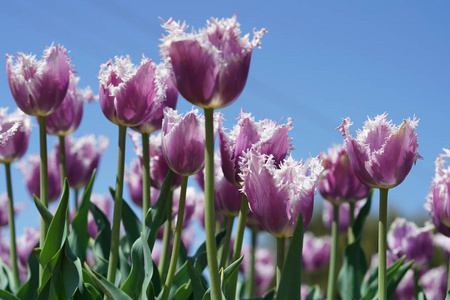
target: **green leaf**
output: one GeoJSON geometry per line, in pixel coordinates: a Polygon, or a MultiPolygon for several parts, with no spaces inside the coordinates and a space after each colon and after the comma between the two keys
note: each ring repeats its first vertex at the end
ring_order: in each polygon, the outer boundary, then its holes
{"type": "Polygon", "coordinates": [[[72,222],[72,230],[69,236],[69,243],[74,254],[83,262],[86,260],[86,251],[90,237],[88,233],[87,226],[88,215],[90,204],[90,199],[96,172],[95,168],[85,188],[81,199],[81,203],[72,222]]]}
{"type": "Polygon", "coordinates": [[[411,267],[413,263],[413,261],[409,262],[401,265],[397,270],[389,272],[390,271],[388,268],[387,273],[387,286],[388,284],[387,291],[387,296],[390,300],[392,298],[395,291],[395,290],[400,282],[403,278],[406,273],[411,267]]]}
{"type": "Polygon", "coordinates": [[[144,236],[142,236],[135,241],[131,250],[131,256],[132,264],[131,271],[128,277],[121,288],[124,292],[134,299],[147,299],[147,291],[151,278],[153,271],[153,263],[151,259],[151,254],[147,242],[144,238],[144,236]]]}
{"type": "Polygon", "coordinates": [[[64,245],[65,250],[65,254],[62,258],[61,271],[64,287],[65,294],[67,298],[71,298],[75,293],[77,289],[84,290],[81,263],[80,259],[72,253],[70,248],[66,242],[64,245]]]}
{"type": "Polygon", "coordinates": [[[338,278],[339,291],[342,299],[345,300],[360,299],[361,297],[360,292],[361,284],[364,278],[365,274],[367,270],[367,265],[364,252],[360,245],[359,240],[357,240],[352,244],[348,245],[345,250],[343,263],[341,269],[339,273],[338,278]]]}
{"type": "Polygon", "coordinates": [[[28,265],[27,269],[28,273],[28,279],[20,288],[17,294],[18,297],[23,300],[32,299],[36,299],[37,292],[39,285],[39,265],[38,260],[33,250],[28,257],[28,265]]]}
{"type": "Polygon", "coordinates": [[[111,283],[105,278],[100,274],[90,269],[88,265],[85,262],[84,266],[86,271],[97,286],[106,296],[112,299],[119,300],[133,300],[129,296],[111,283]]]}
{"type": "Polygon", "coordinates": [[[9,267],[5,264],[1,258],[0,259],[0,289],[10,291],[12,291],[10,283],[14,282],[13,281],[13,277],[12,272],[9,267]]]}
{"type": "Polygon", "coordinates": [[[264,300],[271,300],[275,299],[275,291],[276,290],[272,289],[261,299],[264,300]]]}
{"type": "Polygon", "coordinates": [[[49,226],[48,231],[39,259],[43,266],[47,265],[52,259],[53,257],[61,248],[65,239],[66,229],[66,219],[68,203],[69,195],[69,188],[68,184],[67,179],[65,179],[61,198],[56,212],[49,226]]]}
{"type": "Polygon", "coordinates": [[[300,300],[301,280],[302,254],[303,240],[303,217],[300,211],[297,218],[297,223],[290,244],[282,272],[280,282],[277,293],[277,300],[300,300]]]}
{"type": "Polygon", "coordinates": [[[175,293],[174,298],[176,300],[184,300],[189,299],[190,296],[192,292],[192,288],[186,283],[179,287],[175,293]]]}
{"type": "Polygon", "coordinates": [[[145,223],[149,230],[148,242],[151,250],[153,246],[156,239],[158,230],[167,219],[167,200],[171,191],[171,186],[173,174],[173,171],[169,169],[169,171],[166,176],[160,191],[160,195],[157,201],[149,210],[145,218],[145,223]]]}
{"type": "Polygon", "coordinates": [[[187,260],[188,272],[190,279],[190,284],[188,285],[192,286],[193,294],[193,300],[201,300],[207,289],[207,285],[203,277],[192,264],[189,260],[188,262],[187,260]]]}
{"type": "Polygon", "coordinates": [[[370,212],[371,205],[373,193],[373,189],[370,190],[370,191],[366,202],[359,212],[357,217],[352,228],[355,239],[355,241],[361,240],[365,221],[370,212]]]}
{"type": "Polygon", "coordinates": [[[0,299],[5,300],[19,300],[21,299],[17,297],[13,294],[5,290],[1,290],[0,288],[0,299]]]}
{"type": "Polygon", "coordinates": [[[320,289],[318,285],[313,285],[315,286],[312,286],[310,291],[305,300],[323,300],[322,295],[321,297],[320,289]]]}
{"type": "Polygon", "coordinates": [[[450,288],[447,292],[447,294],[445,300],[450,300],[450,288]]]}
{"type": "MultiPolygon", "coordinates": [[[[188,260],[192,263],[199,273],[202,273],[205,268],[206,268],[207,264],[206,244],[206,240],[205,242],[201,244],[194,255],[194,256],[188,258],[188,260]]],[[[219,248],[226,234],[225,229],[217,234],[216,235],[215,239],[216,243],[216,247],[219,248]]]]}
{"type": "Polygon", "coordinates": [[[242,261],[244,257],[245,256],[241,256],[241,257],[228,266],[223,272],[223,282],[222,286],[225,286],[228,281],[233,274],[238,271],[239,266],[242,261]]]}
{"type": "MultiPolygon", "coordinates": [[[[127,237],[129,240],[131,246],[136,240],[140,238],[140,234],[142,230],[142,224],[139,219],[131,208],[123,198],[122,203],[122,212],[121,216],[123,225],[126,233],[127,237]]],[[[115,190],[110,186],[109,189],[113,199],[115,199],[115,190]]]]}
{"type": "Polygon", "coordinates": [[[91,202],[90,205],[90,211],[92,212],[97,226],[98,232],[94,242],[93,251],[96,258],[96,271],[106,275],[108,267],[108,261],[110,249],[111,239],[111,226],[108,219],[100,209],[96,205],[91,202]]]}
{"type": "Polygon", "coordinates": [[[36,195],[33,195],[33,199],[36,206],[42,218],[46,224],[48,226],[49,226],[53,218],[53,216],[51,212],[48,209],[39,199],[36,195]]]}

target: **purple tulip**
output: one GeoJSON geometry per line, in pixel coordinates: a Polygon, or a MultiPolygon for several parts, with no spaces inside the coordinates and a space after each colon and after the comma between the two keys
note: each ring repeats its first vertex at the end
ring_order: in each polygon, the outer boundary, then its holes
{"type": "Polygon", "coordinates": [[[321,153],[321,157],[323,160],[324,170],[320,176],[319,187],[319,191],[323,198],[333,203],[338,204],[345,202],[354,202],[367,197],[371,188],[361,183],[356,176],[351,166],[349,156],[342,145],[336,145],[329,149],[328,154],[321,153]]]}
{"type": "MultiPolygon", "coordinates": [[[[110,218],[113,208],[113,201],[110,195],[106,194],[107,195],[95,194],[95,193],[91,195],[90,201],[94,204],[109,218],[110,218]]],[[[94,239],[95,239],[98,233],[98,231],[96,223],[94,217],[91,212],[89,212],[88,217],[88,232],[90,236],[94,239]]]]}
{"type": "Polygon", "coordinates": [[[442,266],[430,270],[423,274],[420,278],[420,282],[423,288],[427,300],[438,300],[445,299],[446,294],[447,282],[447,274],[446,267],[442,266]]]}
{"type": "MultiPolygon", "coordinates": [[[[142,201],[142,193],[143,189],[142,184],[142,163],[137,157],[130,162],[130,168],[126,168],[125,173],[125,182],[127,183],[130,196],[133,202],[141,208],[143,204],[142,201]]],[[[150,203],[151,205],[155,204],[159,196],[160,192],[159,190],[153,187],[150,187],[150,203]]]]}
{"type": "Polygon", "coordinates": [[[419,269],[429,262],[433,254],[432,228],[430,227],[418,228],[416,224],[408,221],[402,218],[397,218],[391,225],[387,235],[387,242],[389,247],[396,258],[397,259],[406,254],[406,261],[414,260],[414,267],[419,269]]]}
{"type": "Polygon", "coordinates": [[[167,163],[173,171],[183,176],[187,176],[195,174],[199,172],[203,169],[204,165],[205,139],[205,132],[204,117],[198,115],[198,110],[194,109],[187,113],[184,117],[177,114],[177,111],[167,107],[164,111],[164,118],[162,124],[162,152],[167,163]]]}
{"type": "Polygon", "coordinates": [[[278,238],[292,237],[299,212],[303,214],[303,221],[305,228],[309,223],[312,216],[314,196],[319,175],[323,168],[318,158],[312,158],[307,165],[302,162],[296,162],[291,156],[286,159],[277,166],[275,159],[272,155],[261,154],[253,149],[247,153],[246,159],[242,164],[241,168],[242,170],[243,191],[246,195],[249,202],[249,206],[255,217],[265,230],[278,238]]]}
{"type": "MultiPolygon", "coordinates": [[[[450,167],[445,168],[446,163],[445,158],[450,157],[450,149],[443,149],[445,153],[443,154],[439,154],[435,162],[435,175],[431,187],[432,194],[431,199],[431,212],[432,218],[435,224],[438,229],[443,226],[450,229],[450,206],[449,202],[450,172],[450,167]]],[[[450,237],[448,230],[439,230],[444,234],[450,237]]]]}
{"type": "Polygon", "coordinates": [[[418,150],[417,135],[413,129],[418,125],[418,121],[414,118],[413,120],[407,119],[399,126],[393,125],[391,121],[386,120],[388,114],[384,114],[376,116],[374,120],[369,118],[365,123],[363,130],[357,131],[357,135],[356,139],[349,133],[349,128],[352,123],[349,118],[344,119],[342,123],[338,128],[342,133],[345,138],[345,146],[350,158],[350,162],[357,177],[363,184],[375,188],[389,189],[401,184],[419,157],[418,150]]]}
{"type": "Polygon", "coordinates": [[[33,228],[25,228],[25,230],[24,234],[18,237],[17,240],[17,255],[19,259],[22,264],[26,265],[29,256],[38,243],[40,238],[40,233],[39,229],[33,228]]]}
{"type": "Polygon", "coordinates": [[[67,50],[61,46],[51,46],[45,50],[41,60],[37,61],[35,56],[18,53],[14,58],[10,55],[6,55],[6,60],[7,76],[12,95],[18,107],[24,112],[29,115],[38,116],[45,116],[50,114],[60,106],[67,92],[71,72],[72,73],[70,61],[67,57],[67,50]]]}
{"type": "Polygon", "coordinates": [[[20,109],[16,109],[16,111],[8,115],[7,112],[8,108],[0,108],[0,132],[2,135],[9,136],[8,132],[12,128],[14,132],[4,144],[0,145],[0,163],[11,163],[21,158],[25,153],[27,149],[32,126],[30,117],[23,113],[20,109]]]}
{"type": "Polygon", "coordinates": [[[13,136],[14,136],[20,124],[21,123],[17,122],[8,127],[2,126],[0,123],[0,147],[4,147],[11,138],[13,136]]]}
{"type": "MultiPolygon", "coordinates": [[[[35,195],[40,196],[40,156],[34,154],[28,156],[28,162],[23,160],[18,163],[18,167],[22,173],[24,177],[25,183],[28,190],[31,196],[35,195]]],[[[61,193],[61,185],[60,170],[58,162],[58,152],[54,149],[48,156],[47,166],[48,174],[48,202],[50,203],[56,201],[59,197],[61,193]]]]}
{"type": "Polygon", "coordinates": [[[165,86],[156,72],[156,64],[144,57],[143,58],[139,67],[134,66],[129,56],[125,57],[115,57],[114,62],[110,60],[105,64],[101,65],[99,80],[100,84],[99,89],[99,97],[102,110],[105,116],[112,122],[118,125],[133,127],[141,124],[153,114],[159,107],[164,100],[165,92],[165,86]]]}
{"type": "Polygon", "coordinates": [[[241,36],[240,25],[237,21],[237,17],[235,14],[232,18],[219,20],[212,18],[207,24],[207,28],[201,29],[197,32],[186,33],[187,26],[176,22],[171,19],[162,25],[169,34],[162,38],[161,51],[164,56],[170,58],[173,68],[173,79],[176,86],[183,97],[193,104],[205,108],[223,108],[234,102],[241,93],[245,85],[247,79],[253,47],[259,47],[261,38],[267,31],[263,29],[254,33],[253,41],[249,41],[249,35],[241,36]]]}
{"type": "Polygon", "coordinates": [[[314,271],[318,270],[328,263],[330,255],[331,245],[331,237],[327,236],[321,237],[315,237],[312,232],[305,232],[303,242],[302,261],[302,265],[305,269],[310,271],[314,271]]]}
{"type": "MultiPolygon", "coordinates": [[[[254,282],[258,296],[264,295],[268,289],[273,279],[275,274],[275,270],[274,266],[275,262],[275,257],[273,253],[270,249],[257,247],[255,253],[255,282],[254,282]]],[[[248,277],[250,272],[250,259],[251,247],[247,245],[243,245],[242,249],[242,253],[244,256],[243,262],[241,263],[240,268],[246,277],[248,277]]]]}
{"type": "Polygon", "coordinates": [[[174,85],[171,78],[172,74],[171,70],[164,64],[159,64],[156,69],[159,73],[164,82],[167,87],[165,94],[165,101],[163,101],[158,109],[147,119],[141,124],[131,129],[141,133],[145,133],[149,134],[157,131],[162,128],[162,122],[164,115],[164,111],[165,107],[169,107],[175,109],[177,102],[178,95],[178,91],[174,85]]]}
{"type": "Polygon", "coordinates": [[[231,183],[240,186],[241,179],[238,175],[241,173],[240,164],[242,158],[249,149],[255,149],[262,154],[272,155],[276,165],[280,163],[292,149],[291,140],[288,136],[288,132],[291,130],[292,119],[289,118],[286,124],[280,125],[272,120],[266,119],[256,122],[250,113],[240,112],[238,124],[234,126],[230,133],[226,133],[223,127],[219,124],[220,151],[222,160],[222,167],[224,175],[231,183]]]}
{"type": "MultiPolygon", "coordinates": [[[[87,184],[94,170],[97,169],[101,157],[107,147],[109,142],[108,137],[100,136],[97,141],[93,135],[87,135],[76,139],[71,136],[67,136],[65,139],[66,170],[66,174],[70,188],[81,189],[87,184]]],[[[55,152],[59,153],[59,144],[55,144],[55,152]]],[[[59,163],[59,156],[57,156],[58,165],[59,163]]]]}
{"type": "MultiPolygon", "coordinates": [[[[160,190],[166,176],[170,169],[163,155],[162,150],[162,134],[160,133],[156,135],[151,135],[149,139],[150,163],[150,169],[151,185],[160,190]]],[[[142,155],[141,134],[134,132],[128,132],[128,134],[131,138],[135,146],[135,152],[138,156],[140,160],[140,167],[141,169],[140,174],[142,174],[142,155]]],[[[171,188],[174,189],[181,185],[181,176],[175,173],[173,175],[171,188]]],[[[131,169],[137,170],[136,164],[131,169]]]]}
{"type": "Polygon", "coordinates": [[[48,134],[61,136],[65,136],[75,131],[78,127],[80,125],[83,113],[83,103],[93,101],[95,97],[90,87],[83,89],[79,89],[77,86],[80,79],[79,77],[71,76],[67,93],[61,105],[52,113],[46,118],[46,129],[48,134]]]}
{"type": "MultiPolygon", "coordinates": [[[[340,232],[346,232],[350,224],[350,203],[342,203],[339,207],[339,222],[338,227],[340,232]]],[[[322,220],[325,227],[331,230],[332,223],[333,219],[333,204],[325,200],[322,215],[322,220]]],[[[354,214],[354,219],[358,216],[359,212],[366,202],[367,201],[359,201],[355,203],[354,214]]]]}
{"type": "Polygon", "coordinates": [[[410,269],[409,269],[403,277],[399,283],[394,293],[394,299],[403,300],[416,300],[415,293],[414,271],[410,269]]]}
{"type": "MultiPolygon", "coordinates": [[[[8,226],[8,208],[7,210],[9,200],[7,195],[8,194],[4,193],[0,195],[0,228],[6,226],[8,226]]],[[[16,214],[25,209],[26,204],[20,203],[22,204],[18,204],[14,205],[14,214],[16,214]]]]}

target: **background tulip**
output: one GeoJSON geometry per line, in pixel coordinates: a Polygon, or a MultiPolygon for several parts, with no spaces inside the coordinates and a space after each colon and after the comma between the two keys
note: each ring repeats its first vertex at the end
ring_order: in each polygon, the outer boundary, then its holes
{"type": "Polygon", "coordinates": [[[21,158],[25,153],[27,149],[32,126],[30,118],[20,110],[18,109],[14,112],[8,115],[7,112],[8,108],[0,108],[0,133],[3,134],[8,135],[8,131],[14,128],[14,134],[9,137],[7,142],[4,143],[4,145],[0,145],[0,163],[10,163],[15,161],[21,158]]]}

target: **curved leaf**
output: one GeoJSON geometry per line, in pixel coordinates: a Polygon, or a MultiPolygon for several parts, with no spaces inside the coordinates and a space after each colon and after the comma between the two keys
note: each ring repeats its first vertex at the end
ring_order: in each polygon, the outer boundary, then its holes
{"type": "Polygon", "coordinates": [[[95,283],[99,289],[101,289],[104,294],[111,299],[120,300],[133,300],[129,296],[114,285],[111,283],[105,278],[100,274],[90,269],[88,265],[86,263],[84,264],[86,272],[88,273],[90,277],[95,283]]]}

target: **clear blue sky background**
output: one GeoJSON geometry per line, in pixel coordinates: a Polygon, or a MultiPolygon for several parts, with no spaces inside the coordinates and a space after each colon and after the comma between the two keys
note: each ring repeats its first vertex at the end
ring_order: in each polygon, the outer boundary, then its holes
{"type": "MultiPolygon", "coordinates": [[[[11,54],[18,52],[33,53],[40,57],[44,48],[52,43],[62,44],[69,50],[82,87],[89,85],[98,93],[98,74],[100,65],[116,55],[130,55],[137,64],[143,54],[159,62],[158,45],[163,31],[159,17],[186,21],[193,28],[203,27],[209,17],[231,17],[236,11],[244,33],[265,27],[270,31],[263,39],[262,48],[254,51],[247,85],[239,99],[231,106],[221,110],[227,120],[226,126],[231,128],[241,108],[252,113],[257,119],[268,118],[285,121],[289,117],[294,118],[294,128],[291,133],[295,147],[293,156],[298,159],[325,151],[334,143],[341,143],[343,139],[335,128],[349,115],[354,123],[352,132],[361,127],[367,117],[387,112],[394,123],[400,123],[403,118],[416,115],[421,120],[418,128],[420,152],[424,159],[417,162],[403,184],[391,191],[389,203],[402,217],[426,216],[423,206],[434,171],[434,160],[443,147],[450,147],[449,101],[450,97],[450,17],[450,3],[445,1],[231,1],[79,1],[9,1],[3,4],[0,13],[0,53],[11,54]]],[[[99,103],[85,104],[85,115],[79,130],[74,133],[76,137],[92,133],[109,137],[110,145],[102,160],[94,190],[99,193],[107,193],[107,187],[115,184],[117,127],[103,116],[99,103]]],[[[19,171],[13,167],[15,201],[28,203],[28,210],[21,213],[18,219],[19,234],[24,226],[38,226],[38,216],[30,197],[22,186],[23,179],[19,171]]],[[[0,75],[1,106],[16,107],[9,90],[5,70],[0,75]]],[[[27,154],[38,152],[38,131],[35,126],[27,154]]],[[[178,108],[183,113],[191,108],[191,104],[180,97],[178,108]]],[[[127,139],[127,164],[134,155],[132,142],[127,139]]],[[[0,173],[0,192],[6,191],[2,167],[0,173]]],[[[49,138],[49,149],[56,139],[49,138]]],[[[318,195],[316,204],[322,201],[318,195]]]]}

